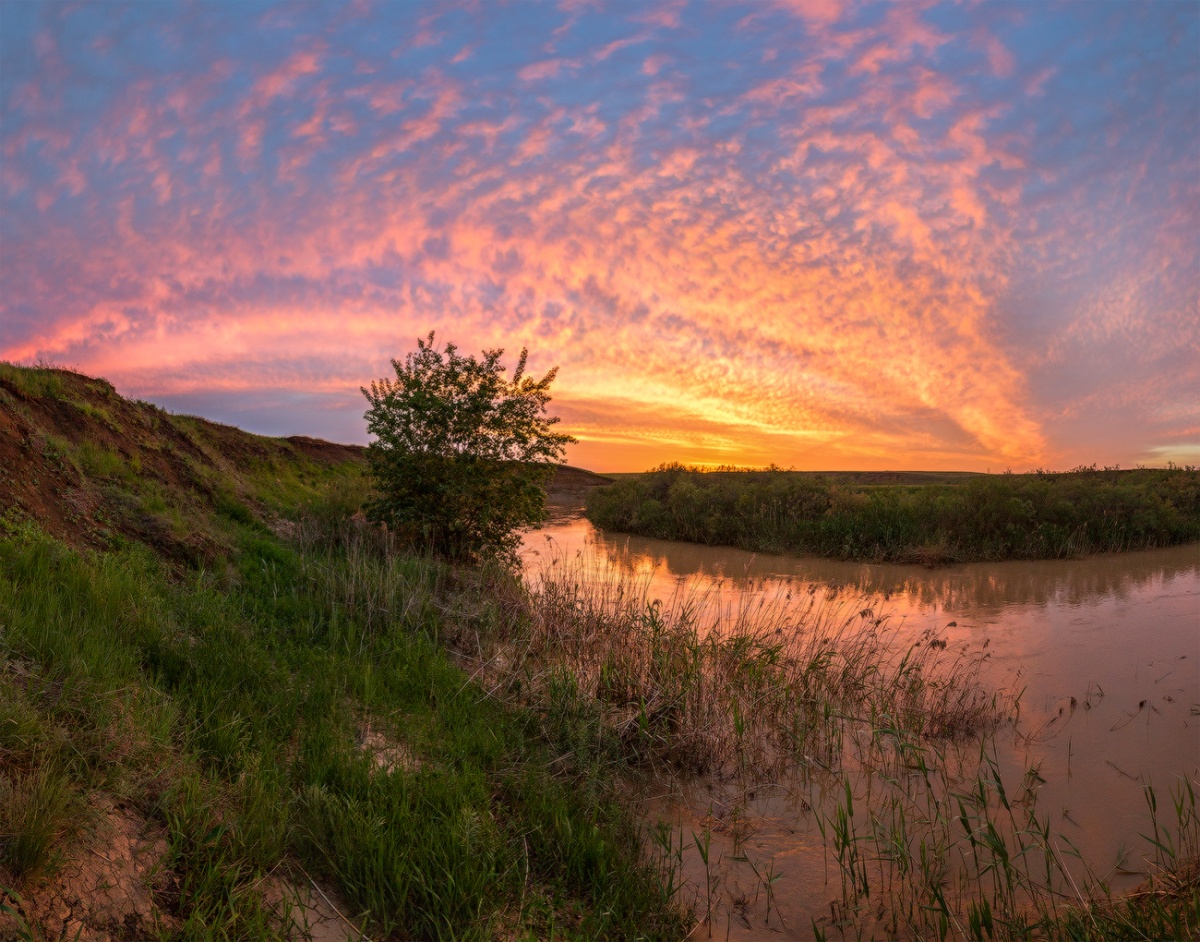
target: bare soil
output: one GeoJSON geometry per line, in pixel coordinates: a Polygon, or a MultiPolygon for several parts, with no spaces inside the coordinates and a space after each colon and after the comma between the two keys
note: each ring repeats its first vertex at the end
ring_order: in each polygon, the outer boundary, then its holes
{"type": "Polygon", "coordinates": [[[0,941],[23,939],[22,930],[37,939],[89,942],[140,942],[160,938],[161,932],[178,929],[178,921],[169,913],[174,877],[165,865],[168,847],[162,828],[147,821],[135,810],[99,796],[93,804],[93,823],[82,839],[72,843],[54,877],[23,889],[7,903],[18,915],[0,915],[0,941]]]}

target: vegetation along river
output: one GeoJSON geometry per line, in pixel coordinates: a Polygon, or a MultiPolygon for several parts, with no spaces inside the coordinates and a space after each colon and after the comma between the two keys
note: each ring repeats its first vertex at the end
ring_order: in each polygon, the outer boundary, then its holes
{"type": "MultiPolygon", "coordinates": [[[[1135,888],[1152,869],[1154,825],[1146,798],[1148,785],[1154,789],[1160,823],[1173,824],[1175,815],[1162,813],[1173,792],[1200,785],[1200,546],[1192,545],[1075,560],[965,564],[939,568],[788,557],[611,534],[595,529],[575,507],[558,506],[546,526],[525,536],[526,569],[544,565],[549,557],[585,559],[592,578],[636,574],[647,584],[650,598],[667,598],[680,591],[767,597],[821,595],[882,614],[892,643],[903,647],[923,637],[982,660],[980,682],[1017,699],[1017,707],[987,746],[1011,798],[1033,806],[1070,873],[1066,881],[1103,880],[1117,892],[1135,888]]],[[[856,799],[871,800],[871,775],[861,768],[857,775],[774,782],[748,789],[710,778],[670,781],[647,797],[648,818],[663,817],[673,825],[675,855],[701,916],[711,908],[713,938],[748,938],[768,928],[799,939],[839,928],[847,904],[828,821],[849,780],[856,799]],[[708,868],[697,848],[708,841],[708,868]]],[[[979,757],[979,740],[957,749],[979,757]]]]}

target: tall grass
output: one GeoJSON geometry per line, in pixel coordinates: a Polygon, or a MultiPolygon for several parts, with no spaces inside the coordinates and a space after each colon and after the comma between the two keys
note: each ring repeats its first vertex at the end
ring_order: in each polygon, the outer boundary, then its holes
{"type": "Polygon", "coordinates": [[[629,757],[685,771],[770,775],[798,764],[838,767],[846,741],[882,722],[895,723],[921,738],[950,739],[978,734],[999,720],[1007,705],[979,685],[979,659],[950,653],[930,635],[907,642],[861,600],[782,591],[773,596],[752,585],[685,583],[666,600],[651,598],[648,580],[603,566],[583,555],[557,555],[529,574],[520,600],[527,617],[502,621],[518,633],[482,639],[479,670],[494,688],[531,704],[575,703],[577,709],[591,709],[629,757]]]}
{"type": "MultiPolygon", "coordinates": [[[[998,939],[1190,938],[1200,927],[1200,827],[1191,783],[1179,782],[1171,795],[1174,814],[1160,815],[1149,787],[1146,850],[1157,875],[1153,884],[1132,896],[1117,896],[1036,807],[1040,778],[1032,768],[1020,782],[1005,782],[993,749],[999,723],[1016,719],[1015,702],[980,686],[978,657],[953,653],[928,634],[912,642],[852,596],[789,593],[787,585],[680,583],[667,599],[651,598],[649,580],[581,555],[554,556],[528,575],[521,599],[529,619],[502,623],[521,632],[480,644],[477,668],[497,696],[511,695],[551,716],[573,711],[593,717],[597,737],[608,736],[624,761],[731,785],[732,858],[750,867],[766,895],[768,923],[778,872],[738,848],[738,828],[753,828],[745,798],[766,781],[809,796],[840,887],[832,916],[812,922],[815,936],[998,939]]],[[[675,840],[659,837],[679,858],[698,856],[694,907],[712,931],[715,901],[724,897],[712,835],[684,825],[675,840]]]]}
{"type": "Polygon", "coordinates": [[[60,852],[71,852],[73,828],[94,792],[115,793],[166,829],[179,898],[171,903],[187,937],[259,940],[279,935],[263,893],[271,875],[302,872],[332,884],[377,938],[399,933],[433,939],[479,939],[501,934],[542,936],[548,924],[570,937],[677,937],[683,933],[679,906],[642,857],[637,820],[619,804],[613,768],[548,750],[534,716],[484,695],[440,648],[448,575],[431,561],[391,553],[375,538],[347,524],[342,530],[306,532],[292,545],[257,527],[241,527],[228,570],[175,573],[142,548],[102,553],[74,551],[26,526],[0,543],[0,680],[13,695],[1,698],[0,748],[0,884],[36,886],[60,852]],[[383,767],[363,744],[366,726],[415,760],[383,767]]]}
{"type": "Polygon", "coordinates": [[[64,771],[53,761],[38,762],[30,771],[0,776],[0,863],[19,879],[52,871],[57,863],[62,844],[78,830],[81,803],[64,771]]]}
{"type": "Polygon", "coordinates": [[[741,547],[758,551],[808,553],[845,559],[929,562],[980,560],[1060,558],[1169,545],[1200,540],[1200,469],[1190,467],[1125,471],[1084,468],[1072,472],[972,476],[960,483],[863,485],[832,478],[778,471],[709,473],[671,465],[594,490],[588,497],[587,516],[598,527],[653,537],[741,547]]]}
{"type": "Polygon", "coordinates": [[[0,378],[10,383],[25,396],[36,398],[56,398],[63,393],[63,385],[57,368],[41,362],[32,367],[22,366],[5,361],[0,361],[0,378]]]}
{"type": "Polygon", "coordinates": [[[1200,822],[1193,783],[1183,778],[1171,788],[1171,810],[1162,814],[1154,787],[1144,784],[1148,813],[1143,855],[1150,872],[1149,881],[1136,893],[1118,895],[1080,856],[1071,843],[1037,808],[1037,790],[1042,781],[1036,769],[1028,769],[1020,783],[1005,782],[986,741],[980,744],[976,762],[961,766],[935,744],[919,743],[894,730],[876,731],[908,757],[907,775],[846,776],[842,799],[821,816],[821,828],[841,875],[841,897],[831,927],[844,933],[944,939],[1194,939],[1200,930],[1200,822]]]}

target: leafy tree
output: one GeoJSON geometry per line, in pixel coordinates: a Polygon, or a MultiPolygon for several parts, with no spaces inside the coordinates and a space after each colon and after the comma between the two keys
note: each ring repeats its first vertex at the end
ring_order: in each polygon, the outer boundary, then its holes
{"type": "Polygon", "coordinates": [[[397,378],[380,380],[361,390],[371,405],[365,415],[368,431],[377,438],[367,449],[378,496],[367,502],[368,517],[415,536],[444,558],[463,559],[489,554],[512,558],[519,542],[518,529],[538,523],[544,513],[545,488],[572,437],[552,430],[559,418],[544,415],[556,367],[539,380],[525,375],[527,350],[522,350],[511,380],[505,378],[501,349],[484,351],[482,358],[460,355],[454,344],[437,349],[432,331],[404,361],[391,360],[397,378]]]}

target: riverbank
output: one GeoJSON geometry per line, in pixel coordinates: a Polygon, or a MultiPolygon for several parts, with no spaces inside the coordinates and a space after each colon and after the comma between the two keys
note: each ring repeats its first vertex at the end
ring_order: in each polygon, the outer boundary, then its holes
{"type": "MultiPolygon", "coordinates": [[[[682,938],[719,927],[721,859],[753,869],[771,917],[778,871],[742,843],[755,800],[787,784],[831,855],[821,898],[793,932],[864,935],[880,924],[925,937],[935,928],[937,872],[915,866],[921,841],[939,840],[979,873],[967,855],[990,823],[1015,848],[995,809],[1007,799],[982,757],[995,732],[1016,722],[1014,702],[991,691],[976,672],[991,653],[957,644],[945,627],[910,639],[845,592],[829,603],[783,589],[773,609],[745,592],[732,607],[715,595],[659,596],[635,578],[598,579],[568,558],[539,572],[447,566],[406,550],[356,514],[366,493],[360,450],[307,439],[271,439],[120,398],[107,383],[62,371],[0,368],[0,831],[0,938],[124,936],[178,939],[432,938],[682,938]],[[725,811],[673,829],[654,802],[664,782],[731,796],[725,811]],[[927,811],[962,793],[970,830],[927,811]],[[702,857],[704,894],[682,878],[702,857]],[[947,755],[977,759],[947,779],[947,755]],[[881,795],[907,816],[881,818],[881,795]]],[[[1103,884],[1086,883],[1075,907],[1041,893],[1022,850],[1010,881],[974,898],[942,900],[953,926],[993,912],[995,937],[1021,937],[1031,915],[1045,938],[1073,938],[1088,906],[1115,906],[1103,884]]],[[[1132,931],[1200,925],[1200,891],[1187,883],[1143,916],[1119,917],[1132,931]]],[[[1195,806],[1180,795],[1175,822],[1162,815],[1152,832],[1182,862],[1195,846],[1195,806]]],[[[584,472],[567,478],[574,493],[597,482],[584,472]]]]}
{"type": "Polygon", "coordinates": [[[494,698],[468,672],[456,642],[516,618],[486,580],[401,549],[353,517],[365,489],[360,450],[307,439],[271,439],[120,398],[106,382],[63,371],[5,367],[0,373],[0,889],[0,938],[120,938],[320,939],[681,938],[688,918],[669,875],[642,847],[642,818],[626,800],[631,770],[595,745],[580,717],[494,698]]]}
{"type": "Polygon", "coordinates": [[[775,553],[806,554],[848,560],[934,564],[983,560],[1076,558],[1091,554],[1176,545],[1200,540],[1200,468],[1115,470],[1080,469],[1065,473],[941,476],[922,483],[895,483],[869,475],[825,475],[780,471],[703,471],[675,465],[620,479],[587,495],[587,519],[603,529],[643,536],[775,553]]]}

